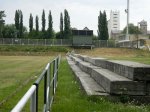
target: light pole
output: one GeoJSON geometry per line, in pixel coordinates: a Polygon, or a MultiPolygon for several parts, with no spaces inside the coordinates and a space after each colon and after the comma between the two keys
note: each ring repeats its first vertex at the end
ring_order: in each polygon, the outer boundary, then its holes
{"type": "Polygon", "coordinates": [[[126,40],[129,40],[129,0],[127,0],[127,7],[126,11],[127,15],[127,22],[126,35],[126,40]]]}

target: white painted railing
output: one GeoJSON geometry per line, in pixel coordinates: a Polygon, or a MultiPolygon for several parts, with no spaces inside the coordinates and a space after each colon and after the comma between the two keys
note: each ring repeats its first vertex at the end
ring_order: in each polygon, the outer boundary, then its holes
{"type": "Polygon", "coordinates": [[[39,93],[38,95],[39,90],[39,86],[42,80],[44,80],[44,99],[43,99],[44,101],[43,112],[50,112],[52,103],[53,103],[54,96],[56,91],[58,80],[58,70],[60,62],[60,58],[62,57],[59,56],[54,59],[54,60],[47,64],[47,65],[40,76],[39,77],[35,82],[29,89],[17,104],[11,111],[12,112],[20,112],[24,107],[29,100],[29,99],[31,100],[30,103],[30,112],[38,112],[38,99],[39,93]],[[52,74],[52,79],[50,79],[50,78],[52,74]],[[49,92],[52,91],[52,94],[49,92]],[[52,71],[50,70],[53,69],[52,71]]]}

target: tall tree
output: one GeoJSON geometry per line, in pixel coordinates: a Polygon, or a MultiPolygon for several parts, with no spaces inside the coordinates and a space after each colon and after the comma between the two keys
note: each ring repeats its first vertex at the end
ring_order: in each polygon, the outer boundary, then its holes
{"type": "Polygon", "coordinates": [[[106,14],[105,10],[102,14],[101,10],[100,13],[98,17],[98,38],[101,40],[108,40],[108,36],[109,38],[108,33],[107,20],[106,14]]]}
{"type": "Polygon", "coordinates": [[[15,15],[15,26],[18,31],[19,29],[19,23],[20,25],[19,18],[19,10],[16,10],[15,15]]]}
{"type": "Polygon", "coordinates": [[[69,39],[71,36],[71,32],[70,19],[69,15],[67,10],[65,8],[64,13],[64,38],[69,39]]]}
{"type": "Polygon", "coordinates": [[[100,11],[98,18],[98,32],[97,30],[98,35],[98,39],[102,40],[101,39],[102,37],[101,33],[102,35],[102,30],[101,32],[102,28],[102,12],[100,11]]]}
{"type": "Polygon", "coordinates": [[[51,11],[49,11],[48,20],[48,38],[52,38],[53,34],[53,23],[52,18],[51,11]]]}
{"type": "Polygon", "coordinates": [[[103,29],[104,27],[103,34],[103,40],[108,40],[109,37],[108,32],[108,31],[107,18],[105,10],[103,13],[103,29]]]}
{"type": "Polygon", "coordinates": [[[17,37],[19,37],[19,38],[23,36],[23,15],[21,10],[16,10],[15,15],[15,25],[16,29],[17,37]]]}
{"type": "Polygon", "coordinates": [[[2,29],[5,23],[5,20],[2,18],[6,17],[5,12],[4,11],[0,11],[0,37],[3,37],[2,33],[2,29]]]}
{"type": "Polygon", "coordinates": [[[103,36],[103,15],[101,11],[100,12],[98,18],[98,36],[99,40],[102,40],[103,36]]]}
{"type": "Polygon", "coordinates": [[[32,32],[33,30],[33,18],[32,14],[30,14],[29,23],[29,31],[32,32]]]}
{"type": "Polygon", "coordinates": [[[63,14],[61,12],[60,17],[60,38],[63,39],[63,31],[64,33],[63,28],[63,14]]]}
{"type": "Polygon", "coordinates": [[[20,21],[19,26],[20,28],[19,29],[21,39],[23,36],[23,15],[21,10],[20,12],[20,21]]]}
{"type": "Polygon", "coordinates": [[[45,32],[45,26],[46,22],[45,15],[45,11],[43,9],[42,18],[42,32],[45,32]]]}
{"type": "Polygon", "coordinates": [[[36,21],[35,19],[36,23],[36,32],[39,32],[39,19],[37,15],[36,17],[36,21]]]}

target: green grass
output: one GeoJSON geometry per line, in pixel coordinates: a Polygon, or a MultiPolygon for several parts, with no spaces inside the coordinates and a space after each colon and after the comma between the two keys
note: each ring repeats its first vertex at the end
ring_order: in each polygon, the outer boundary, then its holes
{"type": "Polygon", "coordinates": [[[25,56],[23,55],[34,56],[36,55],[40,56],[44,56],[42,55],[46,56],[48,55],[49,57],[49,55],[53,56],[61,53],[63,55],[69,51],[70,51],[71,48],[67,47],[59,46],[33,46],[29,45],[31,46],[17,45],[0,45],[0,55],[8,55],[8,56],[12,55],[10,56],[19,55],[25,56]]]}
{"type": "Polygon", "coordinates": [[[0,102],[5,99],[10,95],[18,88],[22,85],[23,85],[23,89],[22,87],[21,90],[17,92],[17,94],[12,97],[11,98],[10,100],[5,103],[0,108],[0,112],[7,112],[11,110],[17,103],[20,99],[22,97],[32,84],[37,78],[39,76],[46,65],[53,57],[43,56],[0,56],[0,102]],[[23,83],[31,77],[33,78],[26,84],[24,86],[23,83]]]}
{"type": "MultiPolygon", "coordinates": [[[[56,93],[54,102],[52,106],[52,112],[148,112],[150,111],[150,107],[149,105],[143,106],[145,105],[137,106],[133,104],[124,104],[117,102],[115,103],[110,101],[106,98],[97,96],[92,96],[90,97],[85,94],[81,89],[79,84],[76,80],[72,71],[67,63],[66,59],[63,59],[60,66],[58,87],[56,93]]],[[[37,78],[40,74],[47,63],[53,57],[45,56],[0,56],[0,102],[4,99],[9,95],[17,88],[21,85],[23,81],[27,80],[28,78],[33,77],[33,79],[28,82],[28,84],[23,87],[17,94],[13,96],[10,100],[0,107],[0,112],[7,112],[11,110],[25,93],[37,78]]],[[[145,55],[144,56],[142,51],[136,51],[132,50],[132,52],[129,50],[125,50],[126,52],[120,50],[117,55],[117,53],[112,51],[112,49],[110,50],[111,52],[105,52],[103,53],[102,51],[109,51],[107,50],[102,49],[100,53],[96,56],[102,55],[100,54],[105,54],[104,57],[107,56],[111,59],[115,59],[128,60],[140,62],[148,64],[150,64],[150,62],[149,53],[145,55]],[[127,57],[127,56],[123,54],[132,55],[127,57]],[[121,53],[122,51],[122,55],[118,55],[121,53]],[[111,55],[114,54],[116,55],[111,55]]],[[[40,87],[39,105],[39,111],[42,109],[43,105],[43,90],[43,83],[40,87]]],[[[23,52],[20,50],[19,49],[22,49],[26,48],[26,46],[22,47],[24,48],[19,48],[16,46],[18,48],[12,48],[13,50],[7,51],[12,55],[14,55],[13,52],[19,52],[23,52]],[[19,50],[16,51],[14,50],[17,49],[19,50]]],[[[26,108],[22,111],[28,112],[29,110],[29,106],[27,103],[27,110],[26,108]]],[[[53,52],[49,51],[42,51],[41,49],[41,52],[49,52],[54,56],[53,52]]],[[[24,52],[30,52],[30,49],[26,51],[22,50],[24,52]]],[[[0,50],[1,52],[5,52],[8,50],[0,50]]],[[[96,52],[90,54],[98,53],[96,49],[96,52]]],[[[86,54],[88,54],[93,51],[90,51],[86,54]]],[[[11,47],[13,46],[8,47],[11,49],[11,47]]],[[[118,51],[118,49],[115,50],[118,51]]],[[[36,53],[36,51],[33,52],[36,53]]]]}
{"type": "Polygon", "coordinates": [[[143,106],[137,106],[133,104],[129,104],[115,103],[112,102],[103,97],[97,96],[92,96],[90,97],[85,94],[81,89],[79,84],[75,79],[74,75],[69,66],[66,60],[63,60],[61,64],[60,70],[58,87],[56,93],[55,99],[52,108],[52,112],[149,112],[150,110],[150,106],[146,106],[142,105],[143,106]]]}

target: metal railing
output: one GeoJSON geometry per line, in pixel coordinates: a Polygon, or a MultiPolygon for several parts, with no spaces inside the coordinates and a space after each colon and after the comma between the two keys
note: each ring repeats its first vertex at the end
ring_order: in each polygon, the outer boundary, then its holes
{"type": "Polygon", "coordinates": [[[38,104],[39,96],[39,84],[40,86],[43,79],[44,83],[44,90],[43,88],[44,93],[44,97],[43,102],[44,100],[43,112],[50,112],[51,106],[53,102],[54,96],[56,91],[58,80],[58,70],[60,62],[60,58],[62,57],[59,56],[54,59],[54,60],[47,64],[47,65],[41,74],[38,78],[29,89],[17,104],[11,111],[12,112],[20,112],[25,106],[29,100],[30,98],[30,112],[38,112],[39,102],[38,104]]]}

